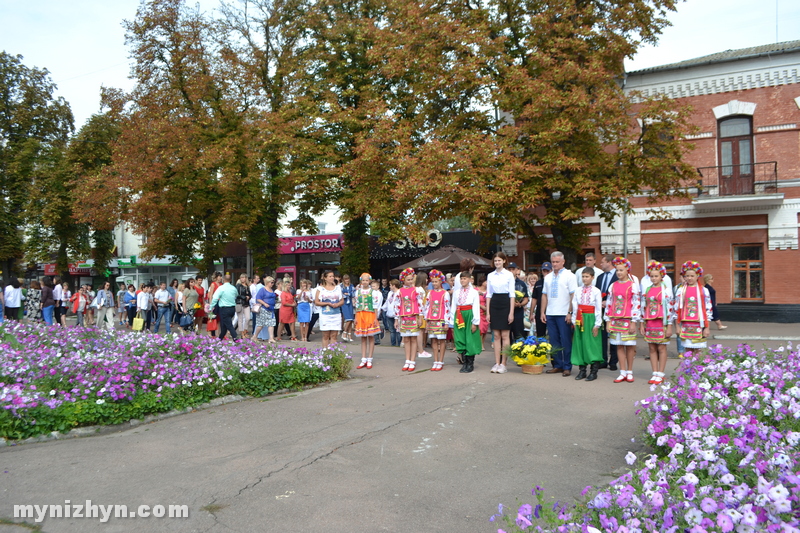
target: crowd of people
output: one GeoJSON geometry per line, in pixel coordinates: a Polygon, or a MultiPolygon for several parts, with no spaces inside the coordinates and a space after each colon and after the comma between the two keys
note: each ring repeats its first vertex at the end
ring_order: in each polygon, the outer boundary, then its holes
{"type": "Polygon", "coordinates": [[[573,272],[566,268],[563,254],[555,251],[539,272],[524,273],[500,251],[492,259],[494,271],[475,277],[473,260],[465,259],[456,273],[402,271],[398,279],[375,279],[363,272],[355,285],[347,273],[340,278],[331,270],[322,272],[316,285],[304,278],[296,289],[292,279],[242,275],[235,281],[217,271],[207,281],[203,275],[169,283],[118,284],[116,292],[107,280],[96,292],[91,285],[81,285],[72,293],[69,283],[47,276],[24,287],[22,280],[13,279],[0,294],[1,317],[66,326],[66,316],[72,312],[78,326],[118,327],[157,334],[163,321],[166,334],[175,328],[187,332],[275,343],[284,340],[308,342],[317,324],[323,347],[336,342],[361,342],[361,358],[357,368],[372,369],[374,347],[387,337],[391,346],[402,347],[406,356],[402,371],[415,371],[419,358],[433,358],[431,371],[441,371],[447,349],[455,351],[463,373],[474,371],[475,356],[485,350],[485,337],[490,336],[495,363],[490,372],[505,374],[510,344],[530,336],[548,339],[553,348],[551,373],[570,377],[574,365],[580,370],[574,379],[594,381],[600,369],[619,370],[615,383],[631,382],[638,333],[647,341],[653,374],[650,383],[663,382],[669,339],[675,333],[679,353],[705,347],[710,322],[724,329],[717,313],[713,277],[692,260],[683,264],[675,288],[663,264],[651,260],[641,281],[631,273],[631,263],[623,257],[601,256],[598,268],[594,254],[585,254],[585,266],[573,272]]]}

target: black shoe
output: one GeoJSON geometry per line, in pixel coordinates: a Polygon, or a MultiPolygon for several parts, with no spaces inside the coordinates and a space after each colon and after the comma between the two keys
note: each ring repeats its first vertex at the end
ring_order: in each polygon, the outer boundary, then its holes
{"type": "Polygon", "coordinates": [[[611,364],[609,364],[608,367],[609,370],[612,371],[617,371],[617,365],[611,364]]]}
{"type": "Polygon", "coordinates": [[[466,358],[464,355],[459,353],[458,355],[457,353],[457,362],[461,364],[462,364],[462,366],[459,372],[462,373],[467,373],[467,368],[468,366],[466,358]]]}
{"type": "Polygon", "coordinates": [[[598,368],[599,369],[605,369],[609,366],[607,362],[602,362],[604,363],[599,363],[598,368]]]}
{"type": "Polygon", "coordinates": [[[588,381],[592,381],[597,379],[597,373],[599,366],[598,364],[592,364],[590,368],[590,373],[586,379],[587,383],[588,381]]]}
{"type": "Polygon", "coordinates": [[[474,369],[474,362],[475,356],[466,356],[465,367],[464,372],[467,373],[471,373],[474,369]]]}
{"type": "Polygon", "coordinates": [[[585,365],[583,366],[579,366],[579,373],[575,376],[575,380],[582,380],[586,378],[587,376],[586,370],[586,366],[585,365]]]}

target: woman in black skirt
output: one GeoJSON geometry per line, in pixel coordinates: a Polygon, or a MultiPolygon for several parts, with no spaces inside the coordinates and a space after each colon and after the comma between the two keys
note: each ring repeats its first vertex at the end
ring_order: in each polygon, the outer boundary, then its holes
{"type": "Polygon", "coordinates": [[[503,350],[510,345],[510,330],[514,318],[512,302],[515,298],[515,284],[514,275],[504,268],[507,263],[507,256],[502,252],[497,252],[493,258],[493,263],[496,269],[487,276],[487,319],[494,336],[494,348],[496,364],[492,368],[491,373],[507,373],[506,365],[507,355],[503,354],[503,350]]]}

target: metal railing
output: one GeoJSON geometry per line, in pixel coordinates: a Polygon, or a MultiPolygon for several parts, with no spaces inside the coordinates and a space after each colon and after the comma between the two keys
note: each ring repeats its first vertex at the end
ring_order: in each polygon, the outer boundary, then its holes
{"type": "Polygon", "coordinates": [[[736,165],[729,165],[697,168],[700,178],[697,183],[698,191],[698,196],[729,196],[763,194],[773,194],[777,192],[777,182],[778,178],[776,161],[736,165]]]}

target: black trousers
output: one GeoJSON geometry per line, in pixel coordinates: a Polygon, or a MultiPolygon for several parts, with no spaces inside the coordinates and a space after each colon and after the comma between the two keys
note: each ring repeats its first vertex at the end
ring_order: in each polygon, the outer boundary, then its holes
{"type": "Polygon", "coordinates": [[[237,340],[237,334],[233,326],[233,318],[235,314],[235,306],[225,307],[219,306],[220,330],[220,340],[224,339],[227,333],[230,332],[231,336],[234,341],[237,340]]]}
{"type": "Polygon", "coordinates": [[[308,337],[310,337],[310,335],[313,330],[313,328],[317,321],[318,321],[319,315],[318,313],[314,313],[311,315],[311,319],[309,323],[308,330],[308,337]]]}

